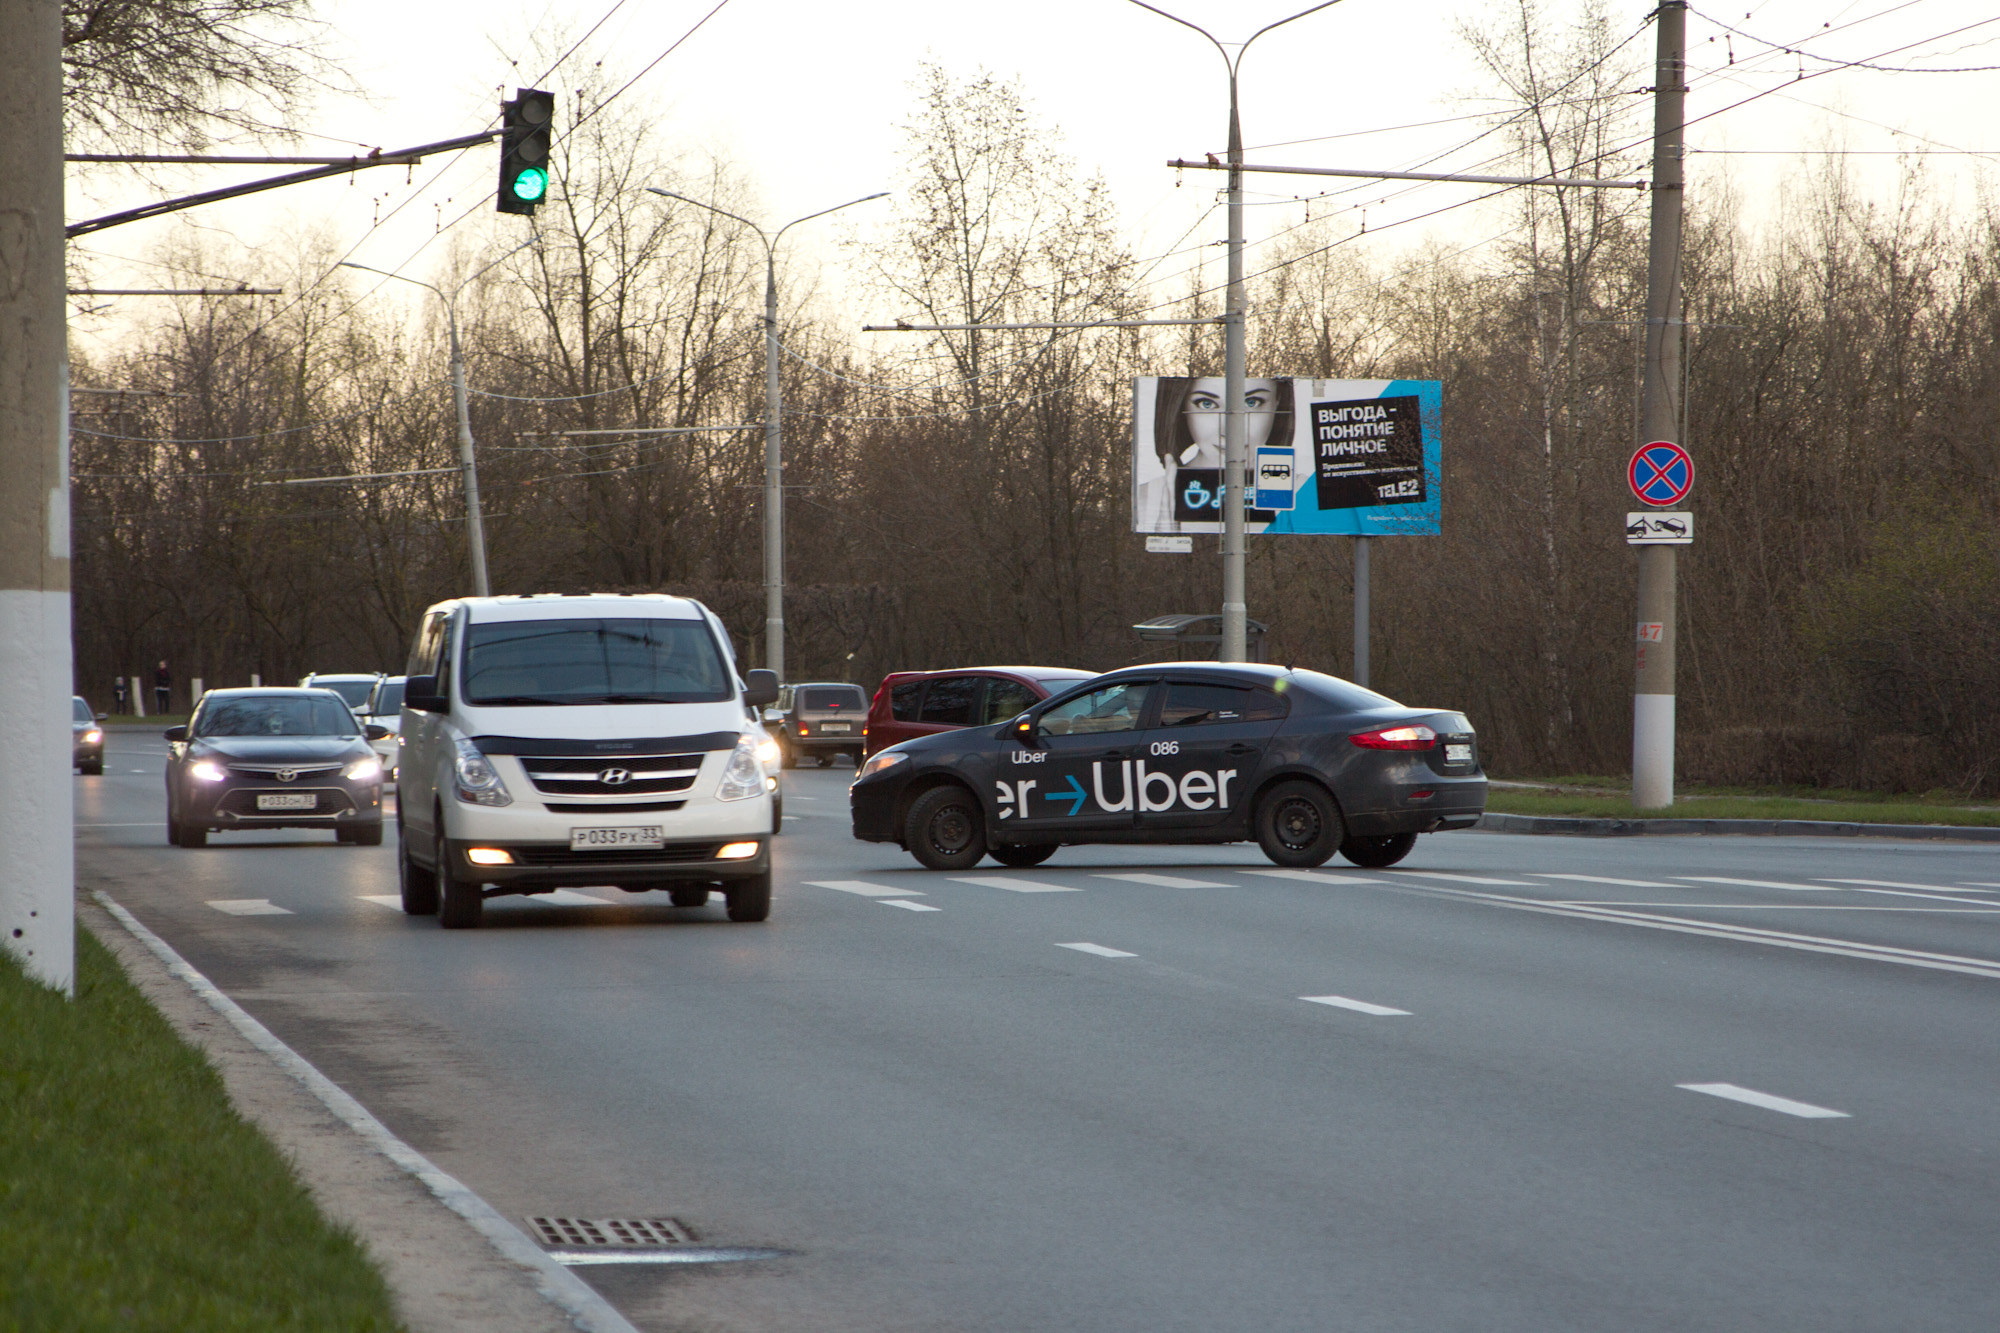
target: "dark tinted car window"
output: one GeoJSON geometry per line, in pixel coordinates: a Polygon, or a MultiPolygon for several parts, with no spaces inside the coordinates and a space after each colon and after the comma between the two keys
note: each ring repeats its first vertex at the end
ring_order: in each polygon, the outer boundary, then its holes
{"type": "Polygon", "coordinates": [[[1172,682],[1168,686],[1160,720],[1160,726],[1180,726],[1273,720],[1285,718],[1288,710],[1285,702],[1271,691],[1192,682],[1172,682]]]}
{"type": "Polygon", "coordinates": [[[399,712],[405,692],[405,683],[401,681],[396,682],[384,682],[376,691],[371,711],[375,714],[389,714],[399,712]]]}
{"type": "Polygon", "coordinates": [[[919,702],[923,686],[923,681],[912,681],[899,684],[892,688],[890,698],[892,715],[895,720],[908,722],[916,720],[919,702]]]}
{"type": "Polygon", "coordinates": [[[77,722],[94,722],[94,714],[86,702],[80,698],[74,698],[73,703],[73,720],[77,722]]]}
{"type": "Polygon", "coordinates": [[[918,722],[929,724],[968,726],[974,723],[974,709],[984,681],[978,676],[957,676],[934,679],[929,682],[918,722]]]}
{"type": "Polygon", "coordinates": [[[864,702],[860,688],[824,687],[810,687],[800,691],[798,707],[809,710],[858,709],[864,702]]]}
{"type": "Polygon", "coordinates": [[[565,619],[474,624],[470,630],[461,673],[465,698],[471,704],[718,702],[733,697],[731,679],[704,622],[692,620],[630,619],[565,619]]]}
{"type": "Polygon", "coordinates": [[[336,699],[305,696],[245,696],[212,703],[202,709],[192,734],[205,737],[298,736],[351,736],[360,734],[351,712],[336,699]]]}
{"type": "Polygon", "coordinates": [[[1028,686],[1011,680],[995,679],[990,684],[984,712],[986,724],[1008,721],[1037,702],[1037,696],[1028,686]]]}

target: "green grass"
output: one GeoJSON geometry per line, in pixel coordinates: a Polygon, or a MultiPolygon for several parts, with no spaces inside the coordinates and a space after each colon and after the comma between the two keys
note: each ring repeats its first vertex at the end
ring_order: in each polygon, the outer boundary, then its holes
{"type": "Polygon", "coordinates": [[[110,726],[156,726],[163,730],[168,727],[185,724],[189,715],[185,714],[169,714],[140,716],[129,714],[115,714],[104,717],[101,725],[110,726]]]}
{"type": "Polygon", "coordinates": [[[72,1002],[28,979],[11,956],[0,956],[0,1330],[201,1331],[340,1330],[344,1333],[399,1329],[385,1284],[351,1234],[325,1220],[275,1148],[235,1112],[214,1069],[180,1038],[127,980],[104,945],[78,930],[76,997],[72,1002]]]}
{"type": "Polygon", "coordinates": [[[2000,826],[2000,806],[1971,806],[1961,797],[1949,797],[1957,805],[1945,805],[1942,798],[1842,793],[1855,798],[1689,793],[1665,809],[1633,810],[1629,795],[1557,790],[1552,786],[1534,789],[1490,788],[1487,809],[1494,813],[1603,818],[1643,818],[1770,819],[1967,826],[2000,826]]]}

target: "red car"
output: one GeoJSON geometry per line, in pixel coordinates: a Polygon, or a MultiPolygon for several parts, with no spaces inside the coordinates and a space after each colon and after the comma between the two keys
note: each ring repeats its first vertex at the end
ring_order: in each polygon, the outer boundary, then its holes
{"type": "Polygon", "coordinates": [[[969,668],[928,672],[900,672],[887,675],[872,698],[865,735],[865,752],[867,756],[904,740],[956,728],[1005,722],[1040,701],[1099,674],[1068,668],[1010,666],[969,668]]]}

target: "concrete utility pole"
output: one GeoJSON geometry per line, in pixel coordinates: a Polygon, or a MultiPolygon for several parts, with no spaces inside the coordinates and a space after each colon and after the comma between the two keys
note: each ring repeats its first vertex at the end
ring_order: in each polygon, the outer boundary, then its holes
{"type": "Polygon", "coordinates": [[[10,756],[0,767],[0,810],[5,810],[9,865],[0,882],[0,939],[34,978],[71,995],[74,989],[73,804],[68,716],[73,686],[71,639],[61,33],[60,0],[0,0],[0,86],[10,90],[7,132],[0,135],[0,177],[8,187],[0,206],[0,682],[0,733],[11,737],[10,756]]]}
{"type": "MultiPolygon", "coordinates": [[[[1681,442],[1681,405],[1675,398],[1680,386],[1684,328],[1680,279],[1684,198],[1685,0],[1664,0],[1657,12],[1654,155],[1641,417],[1635,448],[1656,441],[1681,442]]],[[[1640,544],[1638,549],[1638,632],[1633,743],[1633,802],[1640,809],[1665,807],[1673,801],[1675,749],[1676,546],[1640,544]]]]}
{"type": "Polygon", "coordinates": [[[646,187],[650,193],[688,203],[740,223],[755,233],[766,248],[765,335],[766,362],[765,375],[766,416],[765,423],[765,666],[785,681],[784,562],[784,503],[782,477],[782,403],[780,373],[781,344],[777,314],[777,292],[775,278],[775,247],[789,227],[862,203],[888,196],[881,191],[792,220],[769,236],[753,222],[712,204],[656,187],[646,187]]]}

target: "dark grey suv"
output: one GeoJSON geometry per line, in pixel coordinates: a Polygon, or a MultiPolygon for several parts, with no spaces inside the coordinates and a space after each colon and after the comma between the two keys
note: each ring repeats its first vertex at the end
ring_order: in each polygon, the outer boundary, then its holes
{"type": "Polygon", "coordinates": [[[781,695],[776,722],[785,768],[795,767],[802,757],[829,766],[837,755],[849,755],[858,767],[862,758],[869,700],[860,686],[848,683],[819,682],[789,685],[781,695]]]}

